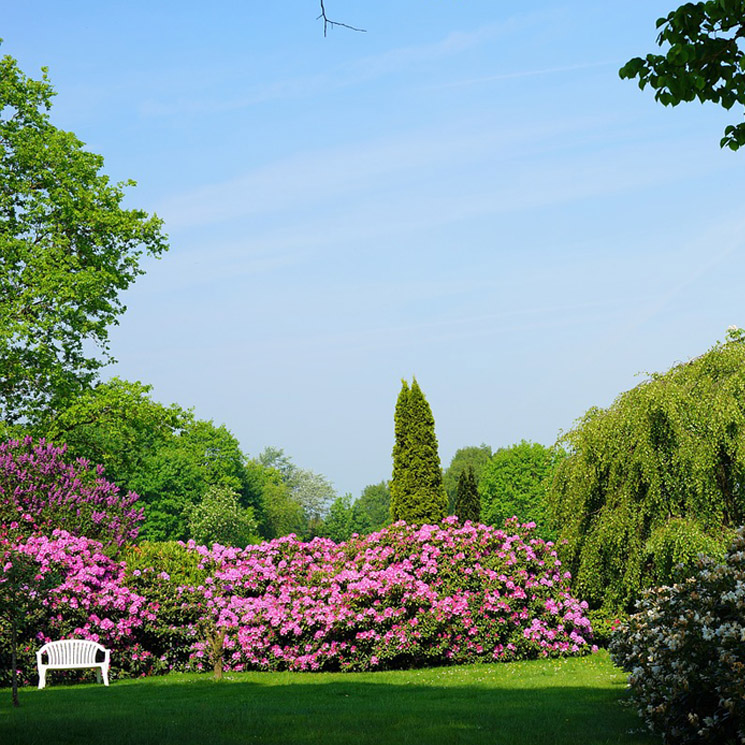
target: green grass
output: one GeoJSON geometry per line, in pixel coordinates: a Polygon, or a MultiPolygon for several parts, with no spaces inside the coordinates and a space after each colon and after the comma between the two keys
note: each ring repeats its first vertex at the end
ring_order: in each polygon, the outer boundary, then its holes
{"type": "Polygon", "coordinates": [[[217,683],[208,675],[176,674],[164,677],[114,682],[108,689],[97,685],[54,686],[41,691],[29,688],[20,690],[21,707],[12,709],[9,689],[0,690],[0,744],[5,745],[62,745],[70,743],[210,745],[227,743],[397,745],[444,745],[472,743],[495,745],[598,745],[602,744],[649,745],[660,741],[640,732],[640,723],[634,712],[622,703],[626,696],[624,674],[614,668],[605,652],[587,658],[373,673],[254,673],[230,674],[217,683]]]}

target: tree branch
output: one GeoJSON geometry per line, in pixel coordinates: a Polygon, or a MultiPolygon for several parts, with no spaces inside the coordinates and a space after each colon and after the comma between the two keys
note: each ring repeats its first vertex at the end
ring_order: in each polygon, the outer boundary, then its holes
{"type": "Polygon", "coordinates": [[[358,32],[366,32],[366,29],[359,28],[343,23],[330,20],[327,15],[324,4],[324,0],[320,0],[321,13],[316,20],[323,19],[323,29],[324,37],[326,37],[328,28],[337,26],[358,32]]]}

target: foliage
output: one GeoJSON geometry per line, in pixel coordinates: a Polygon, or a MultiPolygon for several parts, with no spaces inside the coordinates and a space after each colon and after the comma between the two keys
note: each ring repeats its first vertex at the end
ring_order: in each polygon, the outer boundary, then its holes
{"type": "Polygon", "coordinates": [[[461,473],[469,467],[473,468],[475,480],[478,486],[482,472],[492,457],[492,448],[484,443],[479,446],[469,446],[457,449],[451,460],[450,464],[443,474],[443,484],[447,492],[449,504],[451,511],[455,504],[458,484],[461,473]]]}
{"type": "Polygon", "coordinates": [[[168,248],[158,218],[136,209],[123,209],[124,189],[135,182],[112,184],[101,172],[103,158],[87,151],[75,135],[52,126],[48,113],[54,93],[44,69],[41,81],[26,77],[11,56],[0,59],[0,312],[0,358],[4,370],[0,380],[0,419],[6,422],[39,421],[93,382],[97,372],[108,360],[108,328],[125,309],[119,297],[143,271],[139,263],[144,253],[156,256],[168,248]],[[89,355],[91,348],[97,348],[104,360],[89,355]]]}
{"type": "Polygon", "coordinates": [[[201,501],[192,507],[189,513],[189,534],[197,542],[207,545],[218,543],[222,545],[242,546],[259,541],[257,533],[258,527],[252,507],[242,507],[239,503],[236,493],[227,487],[210,486],[201,501]]]}
{"type": "Polygon", "coordinates": [[[291,497],[301,505],[305,519],[312,533],[314,526],[318,526],[322,519],[326,514],[331,503],[335,499],[336,495],[332,484],[322,475],[309,470],[297,469],[290,484],[291,497]]]}
{"type": "Polygon", "coordinates": [[[302,505],[293,498],[290,488],[284,483],[268,482],[264,488],[262,496],[262,508],[263,514],[262,531],[263,535],[269,538],[276,538],[288,535],[303,535],[307,528],[307,524],[302,505]]]}
{"type": "Polygon", "coordinates": [[[475,476],[473,468],[470,466],[462,471],[459,478],[455,503],[454,507],[455,513],[462,522],[469,520],[477,523],[480,519],[480,500],[475,476]]]}
{"type": "Polygon", "coordinates": [[[522,521],[532,521],[537,523],[539,534],[547,538],[553,538],[554,534],[548,527],[546,482],[562,455],[561,451],[547,448],[540,444],[523,440],[517,444],[497,450],[484,468],[479,483],[479,490],[481,497],[481,518],[486,524],[501,525],[508,518],[515,516],[522,521]]]}
{"type": "Polygon", "coordinates": [[[71,463],[65,461],[65,446],[60,448],[41,440],[36,442],[29,436],[20,441],[13,440],[0,444],[0,524],[9,525],[15,522],[27,536],[33,532],[50,532],[54,529],[63,527],[76,534],[100,540],[108,547],[115,549],[136,538],[143,518],[142,509],[137,506],[138,496],[132,492],[122,495],[118,487],[104,478],[101,466],[92,467],[86,459],[78,459],[71,463]]]}
{"type": "MultiPolygon", "coordinates": [[[[83,638],[96,640],[111,650],[113,675],[147,673],[158,669],[161,664],[138,640],[146,625],[154,621],[157,607],[124,585],[124,567],[104,554],[102,543],[55,529],[50,536],[32,536],[14,545],[14,553],[34,562],[36,570],[36,582],[54,585],[40,597],[43,613],[24,617],[24,623],[19,629],[19,665],[27,683],[35,670],[35,649],[48,640],[64,638],[83,638]]],[[[9,637],[4,633],[0,637],[0,676],[9,675],[9,637]]]]}
{"type": "Polygon", "coordinates": [[[696,573],[673,586],[647,591],[637,607],[637,611],[619,631],[610,646],[613,660],[630,674],[629,681],[634,702],[640,714],[651,730],[663,735],[665,742],[684,744],[745,742],[745,615],[745,529],[740,528],[722,564],[703,556],[699,559],[696,573]]]}
{"type": "Polygon", "coordinates": [[[336,498],[330,506],[327,517],[324,521],[320,536],[330,539],[336,543],[340,543],[349,539],[354,531],[353,527],[354,515],[354,507],[351,499],[351,495],[347,494],[336,498]]]}
{"type": "Polygon", "coordinates": [[[145,511],[145,520],[141,533],[141,537],[157,540],[185,539],[189,537],[188,516],[191,509],[200,503],[209,488],[214,486],[232,489],[238,494],[241,507],[251,507],[258,512],[261,502],[261,489],[256,482],[257,474],[249,472],[246,460],[236,439],[224,426],[216,426],[213,422],[195,419],[193,413],[173,404],[165,406],[150,399],[151,386],[114,378],[83,393],[37,430],[49,440],[65,445],[73,456],[86,458],[102,464],[107,477],[124,489],[137,492],[145,511]]]}
{"type": "MultiPolygon", "coordinates": [[[[189,547],[203,556],[203,567],[208,571],[206,603],[218,628],[225,628],[226,667],[231,669],[358,670],[581,654],[590,651],[592,632],[583,605],[570,595],[568,574],[563,571],[551,544],[531,537],[532,525],[509,524],[506,531],[483,526],[459,525],[456,518],[446,518],[440,526],[413,527],[400,522],[385,530],[338,545],[319,537],[304,545],[290,536],[242,550],[215,547],[210,551],[190,543],[189,547]]],[[[203,670],[208,657],[208,639],[194,644],[194,668],[203,670]]]]}
{"type": "Polygon", "coordinates": [[[323,522],[336,495],[333,485],[323,475],[298,467],[282,448],[266,447],[255,461],[250,461],[255,469],[261,469],[262,473],[257,480],[261,482],[262,495],[259,502],[263,511],[261,526],[263,535],[267,537],[277,537],[293,533],[307,538],[323,532],[323,522]]]}
{"type": "Polygon", "coordinates": [[[362,534],[378,531],[387,525],[390,520],[390,491],[388,485],[384,480],[379,483],[368,485],[364,488],[361,494],[354,504],[354,508],[357,519],[355,526],[355,532],[362,534]]]}
{"type": "Polygon", "coordinates": [[[332,503],[325,518],[319,535],[329,538],[338,543],[349,540],[353,534],[362,535],[367,535],[380,529],[388,523],[390,518],[390,495],[386,482],[373,485],[369,485],[364,488],[360,497],[353,501],[349,494],[338,497],[332,503]]]}
{"type": "Polygon", "coordinates": [[[442,474],[432,412],[415,378],[410,388],[404,380],[398,397],[395,412],[395,442],[393,450],[393,476],[390,484],[391,500],[391,517],[393,521],[403,520],[413,524],[436,523],[447,513],[447,498],[442,481],[442,474]]]}
{"type": "MultiPolygon", "coordinates": [[[[659,46],[668,45],[665,55],[651,54],[630,60],[620,71],[621,78],[638,78],[641,90],[648,84],[655,90],[655,99],[666,106],[675,106],[684,101],[714,102],[729,110],[736,104],[745,106],[745,0],[709,0],[705,2],[688,2],[657,21],[656,26],[660,29],[657,41],[659,46]]],[[[736,150],[745,144],[745,122],[727,126],[720,144],[736,150]]]]}
{"type": "Polygon", "coordinates": [[[591,409],[562,440],[571,454],[558,465],[550,490],[551,511],[565,541],[561,555],[575,578],[575,590],[594,607],[602,606],[607,613],[630,609],[640,590],[670,582],[673,564],[682,561],[691,565],[699,549],[715,554],[730,540],[731,531],[745,520],[745,334],[733,328],[726,342],[718,344],[702,356],[651,378],[635,388],[619,396],[609,410],[591,409]]]}
{"type": "Polygon", "coordinates": [[[23,629],[39,612],[44,594],[56,583],[53,575],[41,576],[33,559],[19,550],[20,536],[17,531],[17,523],[12,523],[8,526],[0,525],[0,565],[3,571],[0,577],[0,637],[5,638],[10,654],[10,665],[4,665],[3,669],[10,668],[13,707],[19,706],[18,691],[19,662],[19,637],[23,629]]]}
{"type": "Polygon", "coordinates": [[[601,610],[596,609],[588,611],[588,617],[591,623],[593,631],[593,638],[597,646],[604,649],[608,647],[614,634],[629,617],[625,614],[613,614],[609,616],[601,610]]]}
{"type": "Polygon", "coordinates": [[[44,599],[45,617],[23,630],[26,676],[32,675],[34,640],[68,637],[93,638],[113,650],[117,675],[149,674],[174,669],[210,667],[214,661],[214,632],[224,632],[222,652],[225,669],[357,670],[574,655],[590,651],[592,634],[585,607],[570,594],[568,574],[562,569],[553,546],[531,536],[532,525],[509,524],[505,530],[459,523],[451,516],[439,526],[413,527],[401,522],[381,532],[340,544],[319,538],[304,544],[291,536],[244,548],[150,543],[126,549],[127,563],[116,563],[102,553],[102,544],[61,531],[29,538],[20,549],[38,563],[40,572],[57,571],[63,579],[44,599]]]}
{"type": "Polygon", "coordinates": [[[83,392],[38,429],[38,434],[60,445],[65,444],[69,453],[76,457],[83,457],[104,466],[107,477],[122,486],[131,484],[148,469],[149,458],[170,439],[183,430],[189,420],[189,414],[174,403],[167,407],[152,400],[149,394],[153,387],[137,382],[130,382],[115,377],[83,392]]]}

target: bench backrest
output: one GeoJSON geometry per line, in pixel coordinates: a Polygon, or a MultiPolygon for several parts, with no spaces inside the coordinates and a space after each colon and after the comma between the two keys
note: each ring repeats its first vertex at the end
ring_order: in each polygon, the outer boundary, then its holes
{"type": "Polygon", "coordinates": [[[50,665],[83,665],[96,663],[96,655],[98,651],[105,652],[105,648],[94,641],[73,639],[49,642],[41,648],[40,653],[47,653],[50,665]]]}

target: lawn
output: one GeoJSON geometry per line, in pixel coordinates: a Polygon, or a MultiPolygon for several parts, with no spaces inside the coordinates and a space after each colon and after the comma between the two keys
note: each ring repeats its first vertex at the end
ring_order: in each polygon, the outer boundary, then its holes
{"type": "Polygon", "coordinates": [[[21,689],[21,708],[11,709],[9,689],[0,690],[0,744],[5,745],[56,745],[85,743],[182,745],[242,743],[292,744],[425,745],[472,743],[495,745],[596,745],[605,744],[650,745],[660,740],[640,733],[640,720],[623,702],[626,698],[624,674],[614,667],[605,651],[591,657],[557,660],[371,673],[231,673],[218,683],[208,675],[182,674],[115,682],[108,689],[98,685],[55,686],[52,672],[51,687],[41,691],[30,688],[21,689]]]}

